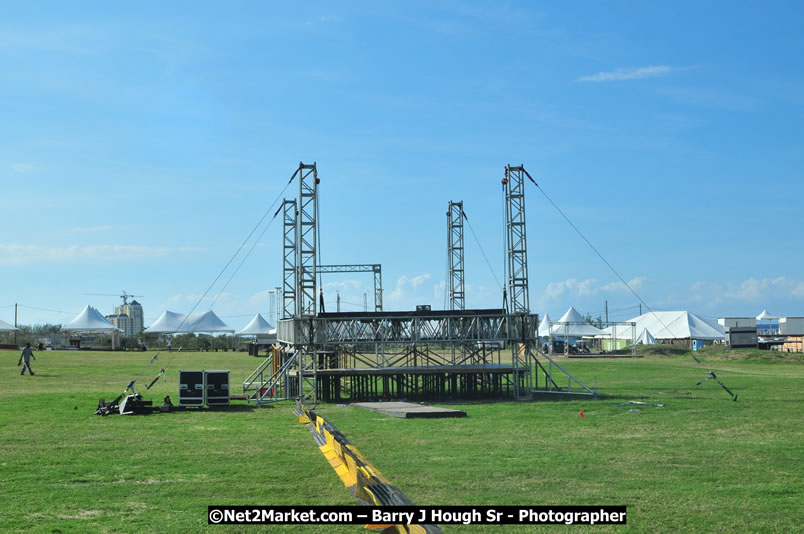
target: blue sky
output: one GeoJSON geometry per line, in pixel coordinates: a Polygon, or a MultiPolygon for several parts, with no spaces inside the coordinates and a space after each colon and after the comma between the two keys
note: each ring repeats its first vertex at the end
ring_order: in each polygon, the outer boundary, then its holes
{"type": "MultiPolygon", "coordinates": [[[[804,315],[802,220],[804,145],[804,44],[800,27],[804,9],[798,2],[602,2],[554,3],[308,2],[301,7],[266,2],[95,4],[7,5],[0,26],[0,179],[3,201],[0,240],[0,319],[13,322],[13,303],[20,303],[20,323],[66,322],[88,303],[109,314],[120,298],[85,295],[126,291],[142,296],[147,324],[165,310],[188,312],[287,182],[299,161],[319,163],[322,262],[383,264],[386,309],[412,309],[417,303],[442,307],[446,263],[446,208],[449,200],[463,200],[473,228],[499,279],[503,276],[501,179],[505,165],[523,163],[543,188],[650,305],[658,309],[687,309],[707,317],[757,314],[764,308],[777,315],[804,315]]],[[[601,316],[607,299],[612,321],[637,314],[638,302],[532,186],[528,188],[527,207],[531,309],[558,318],[571,304],[583,313],[601,316]]],[[[255,312],[269,312],[268,290],[281,284],[281,224],[273,224],[212,308],[236,329],[255,312]]],[[[467,227],[466,234],[467,307],[499,307],[502,293],[467,227]]],[[[328,309],[340,290],[343,309],[362,309],[364,291],[371,297],[372,278],[367,275],[331,275],[323,280],[328,309]]]]}

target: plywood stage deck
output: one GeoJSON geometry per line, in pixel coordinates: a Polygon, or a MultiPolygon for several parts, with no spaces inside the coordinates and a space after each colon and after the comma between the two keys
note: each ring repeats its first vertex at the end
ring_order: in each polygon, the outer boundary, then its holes
{"type": "Polygon", "coordinates": [[[414,418],[445,418],[466,417],[465,411],[437,407],[404,402],[395,401],[393,402],[361,402],[350,404],[353,406],[378,412],[394,417],[411,419],[414,418]]]}

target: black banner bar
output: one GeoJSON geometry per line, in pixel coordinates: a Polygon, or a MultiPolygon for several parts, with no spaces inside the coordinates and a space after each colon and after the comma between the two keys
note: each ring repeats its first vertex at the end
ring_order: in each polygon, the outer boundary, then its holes
{"type": "Polygon", "coordinates": [[[297,525],[318,524],[372,524],[381,525],[406,524],[515,525],[570,525],[574,524],[593,525],[626,524],[626,506],[397,506],[393,507],[355,506],[216,506],[208,506],[208,524],[293,524],[297,525]]]}

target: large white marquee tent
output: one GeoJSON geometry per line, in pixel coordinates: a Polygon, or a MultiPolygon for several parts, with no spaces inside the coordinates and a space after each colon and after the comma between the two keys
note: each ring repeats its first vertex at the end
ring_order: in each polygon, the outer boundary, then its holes
{"type": "Polygon", "coordinates": [[[239,336],[247,336],[251,335],[258,336],[268,336],[276,334],[276,329],[269,324],[258,312],[244,328],[235,334],[239,336]]]}
{"type": "Polygon", "coordinates": [[[14,331],[18,330],[18,329],[10,324],[0,320],[0,332],[7,332],[14,331]]]}
{"type": "MultiPolygon", "coordinates": [[[[629,320],[636,324],[635,331],[641,333],[646,329],[651,333],[656,340],[690,339],[705,340],[721,340],[725,338],[724,330],[719,325],[715,325],[694,314],[687,311],[661,311],[657,312],[649,312],[629,320]]],[[[621,339],[626,339],[631,343],[632,329],[618,329],[616,338],[621,339]]],[[[612,335],[611,328],[607,328],[602,331],[607,335],[612,335]]]]}
{"type": "Polygon", "coordinates": [[[235,330],[227,325],[211,310],[204,313],[187,315],[169,311],[165,311],[152,325],[144,330],[145,333],[152,334],[197,333],[216,333],[225,332],[234,333],[235,330]]]}
{"type": "Polygon", "coordinates": [[[118,347],[121,331],[110,322],[95,308],[88,304],[73,320],[62,327],[62,331],[69,333],[80,334],[109,334],[111,338],[111,346],[114,351],[118,347]]]}
{"type": "Polygon", "coordinates": [[[104,333],[120,332],[121,331],[110,322],[95,308],[88,304],[73,320],[62,327],[62,331],[71,332],[104,333]]]}

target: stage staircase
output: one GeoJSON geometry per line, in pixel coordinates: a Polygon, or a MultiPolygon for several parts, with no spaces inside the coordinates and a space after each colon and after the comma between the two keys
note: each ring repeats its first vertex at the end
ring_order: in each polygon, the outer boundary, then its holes
{"type": "Polygon", "coordinates": [[[258,405],[292,399],[296,397],[291,395],[292,385],[290,384],[291,378],[289,371],[293,368],[298,357],[298,353],[294,354],[281,364],[280,353],[278,349],[273,349],[271,354],[242,382],[243,393],[247,395],[247,402],[254,402],[258,405]]]}

